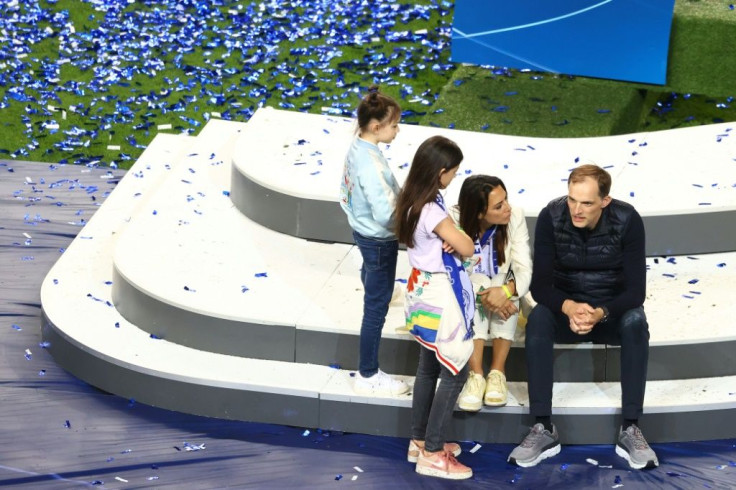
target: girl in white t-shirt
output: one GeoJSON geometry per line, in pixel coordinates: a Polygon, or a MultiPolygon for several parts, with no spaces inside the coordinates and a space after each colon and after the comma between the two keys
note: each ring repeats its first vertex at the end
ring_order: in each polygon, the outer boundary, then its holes
{"type": "Polygon", "coordinates": [[[439,191],[447,187],[455,176],[463,157],[461,150],[453,141],[441,136],[434,136],[423,142],[416,152],[408,175],[397,201],[397,235],[400,242],[406,244],[412,271],[407,284],[405,308],[407,326],[421,346],[413,393],[412,416],[412,439],[409,444],[408,461],[417,463],[416,472],[424,475],[453,479],[464,479],[472,477],[472,470],[454,459],[461,452],[458,444],[446,442],[446,434],[456,401],[467,377],[467,361],[472,351],[474,298],[468,277],[459,258],[473,256],[474,242],[452,222],[439,191]]]}

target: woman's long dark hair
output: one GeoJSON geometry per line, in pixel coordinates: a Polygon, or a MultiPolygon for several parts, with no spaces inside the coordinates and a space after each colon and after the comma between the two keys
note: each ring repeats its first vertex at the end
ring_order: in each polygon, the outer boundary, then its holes
{"type": "MultiPolygon", "coordinates": [[[[480,215],[485,215],[487,211],[489,194],[500,185],[506,192],[506,188],[502,180],[494,176],[482,175],[474,175],[465,179],[460,190],[458,205],[460,212],[460,225],[467,234],[474,240],[478,240],[480,236],[480,215]]],[[[502,265],[505,261],[505,247],[508,241],[508,225],[496,225],[496,229],[493,246],[496,252],[498,265],[502,265]]]]}
{"type": "Polygon", "coordinates": [[[405,244],[409,248],[413,247],[413,237],[422,209],[424,205],[435,200],[440,187],[440,170],[448,171],[458,166],[463,158],[462,152],[456,143],[444,136],[433,136],[424,141],[417,150],[414,157],[406,180],[398,197],[396,213],[397,219],[397,236],[400,242],[405,244]]]}

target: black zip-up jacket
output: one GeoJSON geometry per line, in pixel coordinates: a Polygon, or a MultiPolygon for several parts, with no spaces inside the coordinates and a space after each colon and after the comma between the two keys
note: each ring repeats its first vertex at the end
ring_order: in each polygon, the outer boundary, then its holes
{"type": "Polygon", "coordinates": [[[606,207],[594,229],[590,230],[573,227],[566,196],[552,200],[540,213],[535,227],[533,273],[530,289],[534,299],[554,312],[560,312],[565,299],[587,303],[594,307],[606,306],[611,316],[620,316],[627,310],[642,306],[646,291],[645,235],[642,218],[630,204],[614,199],[606,207]]]}

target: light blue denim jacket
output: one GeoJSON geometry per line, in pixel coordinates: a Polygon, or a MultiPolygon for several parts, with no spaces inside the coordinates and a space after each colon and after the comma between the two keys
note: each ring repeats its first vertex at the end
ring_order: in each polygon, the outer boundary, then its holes
{"type": "Polygon", "coordinates": [[[377,146],[356,136],[346,156],[340,192],[340,204],[347,216],[350,225],[354,231],[366,237],[381,239],[395,239],[394,226],[396,202],[400,188],[385,158],[377,146]]]}

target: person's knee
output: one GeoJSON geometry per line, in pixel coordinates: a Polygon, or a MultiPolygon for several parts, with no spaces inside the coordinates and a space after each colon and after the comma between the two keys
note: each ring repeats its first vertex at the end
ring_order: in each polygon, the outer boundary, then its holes
{"type": "Polygon", "coordinates": [[[625,312],[620,321],[620,332],[622,339],[625,339],[639,343],[648,341],[649,337],[648,323],[644,312],[642,308],[637,308],[625,312]]]}
{"type": "Polygon", "coordinates": [[[554,342],[555,320],[554,314],[546,307],[542,305],[537,305],[531,312],[527,320],[525,335],[525,344],[527,349],[537,346],[549,344],[554,342]]]}

